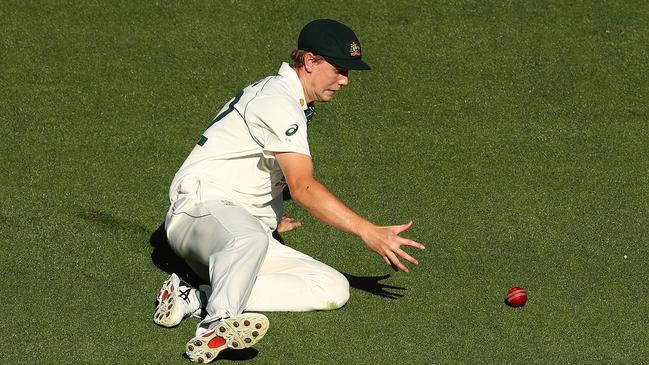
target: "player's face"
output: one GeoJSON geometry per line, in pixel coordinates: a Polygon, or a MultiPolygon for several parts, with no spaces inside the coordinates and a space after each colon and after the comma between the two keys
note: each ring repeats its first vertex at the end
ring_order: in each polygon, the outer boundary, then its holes
{"type": "Polygon", "coordinates": [[[312,83],[313,96],[315,101],[323,102],[327,102],[331,100],[336,92],[349,83],[349,76],[348,70],[336,67],[327,61],[324,60],[314,65],[312,83]]]}

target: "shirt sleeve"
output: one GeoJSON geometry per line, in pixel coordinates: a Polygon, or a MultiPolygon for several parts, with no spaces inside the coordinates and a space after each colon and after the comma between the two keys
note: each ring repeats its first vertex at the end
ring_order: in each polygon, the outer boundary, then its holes
{"type": "Polygon", "coordinates": [[[262,132],[262,141],[264,152],[294,152],[304,154],[310,156],[310,152],[308,143],[306,118],[303,111],[296,102],[288,98],[267,98],[259,101],[254,107],[254,114],[257,121],[262,132]]]}

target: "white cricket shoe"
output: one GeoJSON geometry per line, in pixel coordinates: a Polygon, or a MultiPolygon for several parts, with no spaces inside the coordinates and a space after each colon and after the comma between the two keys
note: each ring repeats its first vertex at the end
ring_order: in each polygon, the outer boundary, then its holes
{"type": "Polygon", "coordinates": [[[163,284],[157,299],[157,306],[153,318],[154,322],[159,325],[165,327],[172,327],[176,326],[186,317],[192,315],[195,311],[190,307],[192,293],[190,288],[181,289],[180,280],[176,274],[172,273],[168,279],[163,284]]]}
{"type": "Polygon", "coordinates": [[[186,353],[192,362],[207,363],[212,361],[224,350],[228,348],[233,349],[241,349],[250,347],[256,344],[266,333],[269,327],[269,321],[265,315],[254,313],[246,313],[217,322],[211,329],[199,336],[192,338],[186,345],[186,353]]]}

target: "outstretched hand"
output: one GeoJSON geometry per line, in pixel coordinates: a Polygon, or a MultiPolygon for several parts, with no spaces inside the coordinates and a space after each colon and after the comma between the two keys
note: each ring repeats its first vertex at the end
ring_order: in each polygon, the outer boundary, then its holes
{"type": "Polygon", "coordinates": [[[409,220],[408,224],[389,226],[372,226],[366,231],[361,234],[362,239],[368,247],[384,259],[384,261],[396,271],[400,271],[409,272],[409,269],[398,258],[402,258],[415,265],[418,265],[418,261],[402,249],[401,246],[410,246],[422,250],[426,249],[424,245],[420,243],[400,236],[400,234],[406,231],[412,227],[413,222],[409,220]]]}

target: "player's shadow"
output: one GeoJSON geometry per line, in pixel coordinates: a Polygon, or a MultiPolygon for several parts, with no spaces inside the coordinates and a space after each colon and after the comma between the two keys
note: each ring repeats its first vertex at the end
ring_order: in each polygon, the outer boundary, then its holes
{"type": "MultiPolygon", "coordinates": [[[[243,361],[250,360],[254,358],[258,355],[258,350],[251,348],[246,348],[238,350],[227,349],[218,355],[218,360],[243,361]]],[[[186,353],[183,353],[183,357],[189,359],[189,356],[186,355],[186,353]]]]}
{"type": "Polygon", "coordinates": [[[356,276],[346,273],[342,273],[347,279],[351,287],[360,290],[388,299],[397,299],[403,296],[403,294],[394,291],[407,290],[406,288],[382,284],[381,281],[390,277],[392,275],[372,276],[356,276]]]}
{"type": "Polygon", "coordinates": [[[208,284],[207,282],[194,273],[192,269],[180,258],[173,251],[169,245],[166,236],[165,228],[163,223],[150,235],[150,243],[153,248],[151,255],[151,258],[154,265],[160,269],[170,274],[175,272],[179,277],[180,279],[195,288],[202,284],[208,284]]]}

